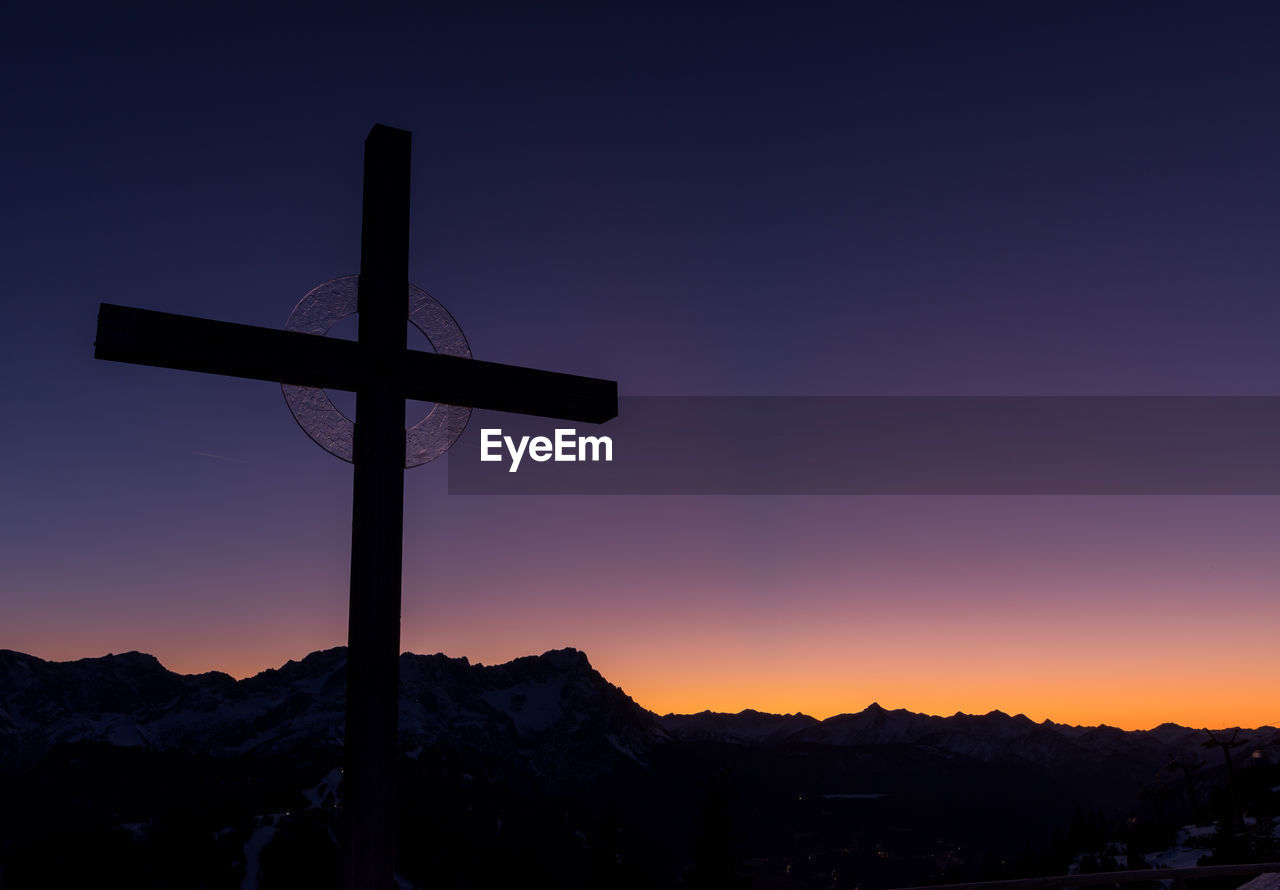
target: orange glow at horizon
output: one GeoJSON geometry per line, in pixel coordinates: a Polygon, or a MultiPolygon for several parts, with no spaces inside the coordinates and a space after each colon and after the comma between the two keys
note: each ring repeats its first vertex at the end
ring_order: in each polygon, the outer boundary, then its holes
{"type": "MultiPolygon", "coordinates": [[[[832,502],[781,501],[766,514],[765,528],[742,527],[732,505],[717,501],[634,501],[561,516],[543,539],[528,531],[545,519],[534,501],[494,505],[460,500],[447,518],[419,533],[432,546],[407,549],[400,649],[496,664],[562,647],[580,648],[603,677],[654,713],[754,710],[825,717],[860,711],[870,704],[934,715],[998,711],[1066,724],[1148,729],[1167,721],[1193,727],[1254,727],[1280,722],[1274,653],[1280,606],[1273,590],[1280,564],[1269,530],[1280,525],[1280,501],[1212,498],[1192,501],[1054,500],[1049,505],[1021,500],[832,502]],[[502,540],[501,560],[492,557],[494,535],[502,540]]],[[[0,646],[59,661],[139,649],[182,674],[218,670],[242,678],[345,642],[348,592],[343,551],[333,544],[326,561],[235,562],[236,576],[192,573],[184,557],[143,590],[124,569],[116,581],[64,581],[112,605],[108,613],[88,607],[10,614],[0,646]]],[[[55,601],[33,585],[31,602],[55,601]]],[[[38,582],[55,588],[57,575],[38,582]]]]}
{"type": "MultiPolygon", "coordinates": [[[[841,630],[789,639],[771,646],[741,638],[696,639],[697,630],[669,631],[665,639],[645,640],[645,634],[612,635],[588,627],[553,630],[535,625],[502,638],[467,627],[452,627],[447,655],[490,665],[568,645],[584,650],[597,672],[655,714],[749,710],[777,713],[804,713],[820,719],[861,710],[874,701],[885,708],[943,716],[1001,711],[1070,725],[1109,725],[1134,731],[1169,722],[1195,727],[1255,727],[1280,721],[1280,698],[1275,693],[1269,634],[1264,621],[1253,632],[1234,629],[1233,646],[1210,653],[1186,631],[1160,634],[1151,645],[1135,648],[1122,629],[1064,627],[1054,640],[994,634],[971,638],[961,628],[935,632],[880,626],[880,633],[843,639],[841,630]]],[[[52,661],[137,650],[156,655],[166,668],[185,674],[217,670],[242,678],[345,642],[343,628],[307,626],[241,637],[233,643],[219,634],[175,644],[170,635],[139,631],[135,624],[104,649],[102,633],[64,635],[56,645],[30,646],[23,651],[52,661]]],[[[424,654],[440,650],[410,631],[402,638],[402,649],[424,654]]]]}

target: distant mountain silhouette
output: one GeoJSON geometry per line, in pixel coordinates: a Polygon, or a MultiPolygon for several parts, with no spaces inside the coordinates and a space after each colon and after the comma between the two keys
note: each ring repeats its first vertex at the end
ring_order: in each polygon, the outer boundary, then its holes
{"type": "MultiPolygon", "coordinates": [[[[183,676],[166,670],[155,657],[136,652],[65,662],[50,662],[8,650],[0,650],[0,764],[30,763],[53,745],[88,742],[229,756],[248,754],[278,754],[303,745],[340,749],[343,735],[346,649],[341,647],[320,651],[238,682],[222,672],[183,676]]],[[[651,746],[668,738],[656,718],[599,675],[581,651],[561,649],[495,666],[471,665],[467,659],[402,654],[400,744],[405,753],[445,740],[481,749],[519,748],[525,739],[538,738],[537,750],[554,760],[576,757],[573,772],[580,774],[589,754],[603,758],[602,768],[617,755],[640,761],[651,746]]]]}
{"type": "MultiPolygon", "coordinates": [[[[1149,731],[1067,726],[1003,714],[931,716],[873,706],[827,719],[752,711],[659,716],[644,709],[599,674],[580,650],[561,649],[491,667],[438,655],[401,655],[401,833],[424,840],[401,845],[400,872],[410,880],[460,886],[523,883],[539,872],[559,886],[674,886],[691,865],[711,787],[729,804],[746,871],[764,877],[786,873],[793,886],[822,886],[832,869],[854,869],[866,888],[967,875],[990,855],[1043,845],[1082,812],[1107,814],[1119,823],[1158,804],[1182,819],[1184,779],[1168,771],[1169,758],[1201,754],[1204,732],[1168,723],[1149,731]]],[[[0,649],[0,796],[29,803],[0,814],[0,861],[6,887],[20,887],[43,842],[34,827],[50,819],[71,833],[59,843],[96,844],[121,861],[151,860],[174,844],[171,835],[222,840],[173,864],[174,869],[262,870],[265,889],[271,871],[329,858],[339,794],[346,650],[335,647],[239,681],[219,672],[184,676],[166,670],[154,657],[136,652],[58,663],[0,649]]],[[[1237,773],[1276,768],[1280,729],[1241,731],[1237,773]]],[[[1213,761],[1195,777],[1206,796],[1222,783],[1224,766],[1213,761]]],[[[182,886],[171,871],[157,877],[155,886],[182,886]]]]}

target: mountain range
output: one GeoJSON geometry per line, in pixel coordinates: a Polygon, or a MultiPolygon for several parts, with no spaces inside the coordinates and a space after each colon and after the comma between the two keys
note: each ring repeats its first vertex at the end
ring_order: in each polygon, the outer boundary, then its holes
{"type": "MultiPolygon", "coordinates": [[[[1000,713],[938,717],[873,706],[821,721],[802,714],[653,714],[603,678],[579,650],[561,649],[491,667],[440,655],[403,654],[400,662],[401,873],[408,880],[481,887],[544,869],[561,885],[669,886],[706,872],[707,837],[719,837],[724,865],[770,886],[826,886],[842,872],[865,887],[972,874],[979,863],[1049,846],[1085,820],[1123,824],[1189,821],[1190,808],[1221,794],[1226,775],[1221,752],[1205,750],[1206,731],[1166,724],[1148,731],[1068,726],[1000,713]],[[1203,763],[1188,787],[1170,761],[1203,763]]],[[[217,858],[227,886],[279,886],[290,848],[316,866],[329,858],[340,782],[346,650],[336,647],[240,681],[219,672],[185,676],[166,670],[154,657],[136,652],[59,663],[0,649],[0,791],[42,797],[37,809],[51,809],[107,832],[104,857],[156,854],[158,839],[175,826],[229,840],[199,854],[217,858]],[[176,788],[186,788],[187,803],[174,801],[176,788]]],[[[0,886],[24,886],[21,875],[38,873],[27,807],[0,819],[0,886]]],[[[1235,730],[1232,766],[1247,778],[1273,768],[1280,757],[1280,729],[1235,730]]],[[[178,887],[171,872],[158,881],[178,887]]]]}

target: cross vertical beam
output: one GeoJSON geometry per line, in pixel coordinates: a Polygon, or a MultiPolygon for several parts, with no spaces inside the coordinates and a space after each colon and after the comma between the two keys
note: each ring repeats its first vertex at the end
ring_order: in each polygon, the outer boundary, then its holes
{"type": "Polygon", "coordinates": [[[353,444],[354,482],[346,716],[342,880],[344,890],[391,890],[395,878],[395,777],[399,692],[398,668],[402,562],[405,398],[603,424],[617,414],[617,382],[407,350],[410,133],[377,124],[365,142],[363,221],[358,299],[359,335],[356,343],[309,334],[275,330],[101,303],[94,356],[108,360],[354,391],[358,402],[353,444]]]}
{"type": "Polygon", "coordinates": [[[345,740],[343,890],[389,890],[393,887],[395,852],[395,775],[399,689],[398,672],[403,530],[403,477],[405,458],[405,406],[403,390],[408,289],[410,133],[376,125],[365,142],[362,243],[358,299],[359,349],[370,379],[357,389],[354,441],[354,477],[345,740]]]}

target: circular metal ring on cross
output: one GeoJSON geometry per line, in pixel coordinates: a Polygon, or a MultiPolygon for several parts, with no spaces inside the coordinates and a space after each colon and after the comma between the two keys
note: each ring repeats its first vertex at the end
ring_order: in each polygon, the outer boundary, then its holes
{"type": "MultiPolygon", "coordinates": [[[[285,399],[297,423],[310,438],[330,453],[348,462],[353,462],[354,422],[339,410],[322,388],[281,384],[285,399]]],[[[349,275],[327,282],[311,290],[294,308],[285,326],[287,330],[323,336],[339,322],[357,313],[358,275],[349,275]]],[[[436,403],[421,421],[406,430],[405,468],[411,468],[429,462],[444,453],[460,436],[470,418],[471,408],[436,403]]],[[[428,340],[438,354],[471,358],[470,348],[458,324],[441,304],[420,288],[410,284],[408,319],[428,340]]]]}

